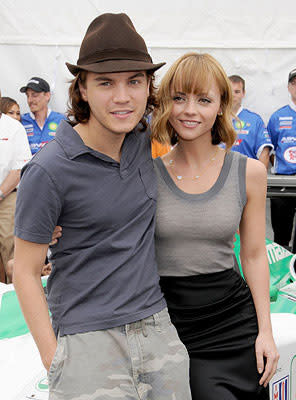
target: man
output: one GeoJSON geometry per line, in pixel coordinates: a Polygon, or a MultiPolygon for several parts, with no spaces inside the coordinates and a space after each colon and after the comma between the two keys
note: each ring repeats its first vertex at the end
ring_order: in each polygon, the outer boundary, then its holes
{"type": "Polygon", "coordinates": [[[269,160],[269,154],[273,147],[267,131],[264,125],[262,118],[257,114],[242,107],[242,102],[245,96],[245,82],[243,78],[237,75],[228,76],[231,83],[233,95],[233,104],[232,108],[233,114],[237,116],[237,118],[233,120],[233,125],[237,133],[237,138],[231,150],[242,153],[251,158],[258,159],[268,168],[269,160]]]}
{"type": "Polygon", "coordinates": [[[128,16],[124,14],[102,14],[91,23],[83,40],[77,65],[67,64],[69,70],[75,76],[69,89],[72,125],[63,120],[58,128],[56,137],[35,156],[23,173],[19,191],[16,216],[16,243],[14,273],[14,283],[26,319],[40,352],[43,363],[48,372],[50,400],[97,399],[190,399],[188,355],[170,322],[163,296],[160,290],[155,258],[154,233],[157,188],[152,161],[149,134],[143,129],[146,119],[144,115],[153,102],[153,73],[164,64],[153,64],[143,39],[136,31],[128,16]],[[48,315],[46,302],[40,282],[40,272],[55,225],[63,226],[63,236],[52,250],[52,271],[48,281],[48,302],[52,317],[52,326],[48,315]],[[31,188],[37,183],[40,190],[32,195],[31,188]],[[34,205],[28,213],[27,207],[33,200],[34,205]]]}
{"type": "MultiPolygon", "coordinates": [[[[296,174],[296,68],[289,73],[288,80],[288,88],[291,98],[289,105],[282,107],[271,115],[267,128],[274,146],[274,173],[282,175],[292,175],[296,174]]],[[[289,198],[285,197],[271,199],[271,220],[274,233],[274,241],[281,245],[289,248],[289,244],[291,239],[296,203],[294,198],[289,198]]]]}
{"type": "MultiPolygon", "coordinates": [[[[13,238],[14,222],[14,217],[16,197],[16,188],[19,182],[20,176],[20,170],[31,157],[30,149],[24,128],[19,122],[12,118],[0,112],[0,281],[5,282],[5,274],[8,260],[13,257],[13,252],[14,242],[13,238]]],[[[6,277],[8,284],[10,281],[9,277],[6,277]]],[[[1,92],[0,94],[0,102],[1,100],[1,92]]]]}
{"type": "Polygon", "coordinates": [[[44,79],[36,77],[32,77],[27,84],[20,89],[20,92],[25,93],[27,97],[27,101],[31,112],[23,115],[21,121],[26,130],[31,149],[33,155],[37,152],[55,136],[56,130],[61,120],[67,119],[64,115],[53,111],[48,108],[48,104],[51,98],[50,87],[48,83],[44,79]]]}

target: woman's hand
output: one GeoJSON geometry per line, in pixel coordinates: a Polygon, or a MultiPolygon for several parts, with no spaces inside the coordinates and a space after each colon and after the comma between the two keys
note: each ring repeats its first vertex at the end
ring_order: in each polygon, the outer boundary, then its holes
{"type": "Polygon", "coordinates": [[[50,275],[52,268],[52,267],[51,263],[49,263],[47,264],[42,267],[41,276],[46,276],[50,275]]]}
{"type": "Polygon", "coordinates": [[[255,346],[257,365],[258,372],[261,374],[264,370],[263,376],[262,374],[259,384],[266,387],[276,371],[279,358],[279,354],[278,352],[271,332],[265,333],[259,333],[256,340],[255,346]],[[264,366],[264,359],[266,360],[265,365],[265,369],[264,366]]]}
{"type": "Polygon", "coordinates": [[[55,245],[58,241],[58,237],[59,239],[62,235],[62,227],[60,226],[56,226],[52,235],[52,239],[50,243],[49,242],[49,246],[55,245]]]}

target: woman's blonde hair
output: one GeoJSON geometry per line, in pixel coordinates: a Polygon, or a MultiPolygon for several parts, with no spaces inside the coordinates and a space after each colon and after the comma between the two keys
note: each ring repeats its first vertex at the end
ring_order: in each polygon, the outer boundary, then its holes
{"type": "Polygon", "coordinates": [[[208,54],[200,54],[193,52],[184,55],[174,62],[174,63],[166,73],[161,82],[157,95],[157,105],[154,111],[152,121],[152,138],[162,143],[175,142],[177,134],[173,128],[169,121],[171,110],[173,105],[172,92],[193,93],[197,95],[207,93],[211,82],[215,81],[219,89],[221,96],[221,107],[222,115],[218,115],[212,129],[212,144],[225,143],[227,149],[231,148],[235,140],[236,134],[232,124],[232,91],[228,77],[222,67],[215,58],[208,54]]]}

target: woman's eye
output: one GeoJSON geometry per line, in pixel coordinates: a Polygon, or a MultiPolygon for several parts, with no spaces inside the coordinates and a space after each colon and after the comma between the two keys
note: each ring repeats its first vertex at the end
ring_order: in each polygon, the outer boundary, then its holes
{"type": "Polygon", "coordinates": [[[139,84],[139,80],[131,80],[130,83],[131,85],[135,85],[139,84]]]}
{"type": "Polygon", "coordinates": [[[101,81],[100,86],[102,86],[106,87],[111,85],[111,83],[107,81],[106,82],[102,82],[101,81]]]}
{"type": "Polygon", "coordinates": [[[203,103],[207,104],[212,102],[207,98],[200,98],[200,100],[198,100],[202,103],[203,103]]]}
{"type": "Polygon", "coordinates": [[[173,96],[173,101],[177,102],[181,102],[185,101],[185,98],[184,98],[180,96],[173,96]]]}

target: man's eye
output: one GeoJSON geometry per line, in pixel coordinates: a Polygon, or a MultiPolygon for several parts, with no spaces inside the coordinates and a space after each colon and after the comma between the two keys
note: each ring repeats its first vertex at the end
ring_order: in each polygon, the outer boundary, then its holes
{"type": "Polygon", "coordinates": [[[107,81],[105,82],[101,82],[100,85],[101,86],[107,87],[111,85],[111,83],[107,81]]]}
{"type": "Polygon", "coordinates": [[[139,80],[134,79],[130,81],[131,86],[132,85],[136,85],[140,83],[139,80]]]}

